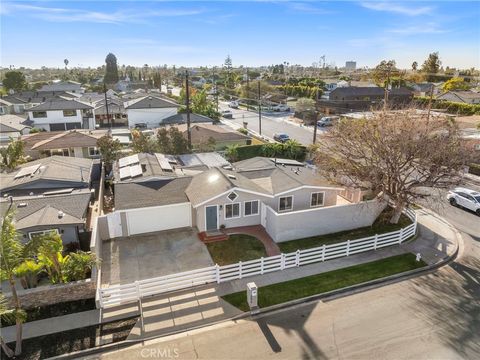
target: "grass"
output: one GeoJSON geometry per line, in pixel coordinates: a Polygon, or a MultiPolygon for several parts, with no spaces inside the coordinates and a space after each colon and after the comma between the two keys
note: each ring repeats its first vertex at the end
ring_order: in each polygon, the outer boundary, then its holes
{"type": "Polygon", "coordinates": [[[252,236],[241,234],[233,234],[235,235],[230,235],[228,240],[215,242],[206,244],[207,247],[214,262],[220,265],[226,265],[236,263],[240,261],[245,261],[257,259],[266,256],[266,251],[264,246],[260,240],[252,236]]]}
{"type": "Polygon", "coordinates": [[[401,218],[397,224],[390,224],[388,220],[390,216],[389,209],[385,209],[371,226],[346,231],[294,240],[278,243],[281,252],[285,253],[294,252],[299,249],[307,249],[330,244],[342,242],[349,240],[353,240],[380,234],[396,231],[411,224],[411,220],[406,215],[402,214],[401,218]]]}
{"type": "MultiPolygon", "coordinates": [[[[320,274],[289,281],[270,285],[260,288],[258,292],[258,305],[262,308],[338,289],[358,284],[415,269],[420,268],[426,265],[422,260],[417,263],[415,255],[409,253],[391,257],[384,259],[320,274]]],[[[226,295],[221,298],[243,311],[249,311],[245,291],[235,293],[226,295]]]]}

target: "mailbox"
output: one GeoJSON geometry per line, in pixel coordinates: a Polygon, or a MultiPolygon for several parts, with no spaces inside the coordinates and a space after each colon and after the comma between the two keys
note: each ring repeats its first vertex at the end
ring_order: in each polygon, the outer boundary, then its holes
{"type": "Polygon", "coordinates": [[[251,310],[254,310],[258,308],[258,290],[257,285],[253,282],[249,282],[251,283],[247,283],[247,301],[249,306],[251,310]]]}

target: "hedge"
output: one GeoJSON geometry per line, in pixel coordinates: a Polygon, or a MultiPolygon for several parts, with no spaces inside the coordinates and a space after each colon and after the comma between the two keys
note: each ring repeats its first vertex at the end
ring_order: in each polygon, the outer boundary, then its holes
{"type": "MultiPolygon", "coordinates": [[[[442,109],[446,109],[450,113],[462,115],[476,115],[476,114],[480,115],[480,104],[469,104],[457,102],[453,102],[444,100],[440,100],[432,99],[432,108],[442,109]]],[[[430,100],[429,97],[416,97],[415,100],[418,104],[426,106],[430,100]]]]}
{"type": "MultiPolygon", "coordinates": [[[[244,160],[259,156],[264,156],[263,149],[263,143],[258,145],[253,145],[239,146],[237,151],[237,155],[238,161],[244,160]]],[[[305,146],[300,146],[301,151],[295,160],[301,161],[305,160],[307,154],[307,150],[305,146]]],[[[293,159],[289,154],[285,152],[285,147],[282,143],[282,151],[278,154],[278,158],[282,158],[293,159]]]]}
{"type": "Polygon", "coordinates": [[[469,173],[471,174],[480,176],[480,164],[470,164],[469,169],[469,173]]]}

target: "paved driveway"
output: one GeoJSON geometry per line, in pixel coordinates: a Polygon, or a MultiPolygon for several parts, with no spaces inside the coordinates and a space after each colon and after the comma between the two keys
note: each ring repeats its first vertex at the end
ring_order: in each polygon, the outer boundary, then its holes
{"type": "Polygon", "coordinates": [[[137,280],[146,279],[209,266],[214,264],[205,245],[198,239],[197,234],[193,229],[165,231],[108,240],[103,243],[102,260],[102,285],[131,283],[137,280]]]}

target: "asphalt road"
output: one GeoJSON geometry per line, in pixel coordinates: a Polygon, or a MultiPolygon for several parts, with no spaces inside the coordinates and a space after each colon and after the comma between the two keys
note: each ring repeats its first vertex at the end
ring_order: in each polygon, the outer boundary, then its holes
{"type": "Polygon", "coordinates": [[[472,213],[451,206],[445,201],[444,192],[436,194],[428,204],[460,230],[464,238],[460,254],[456,261],[433,273],[361,293],[325,302],[315,302],[271,314],[255,321],[243,320],[235,324],[222,325],[207,331],[192,332],[177,338],[160,340],[101,356],[106,359],[168,358],[193,359],[264,359],[268,358],[289,359],[477,359],[480,351],[480,218],[472,213]]]}
{"type": "MultiPolygon", "coordinates": [[[[294,139],[305,145],[311,144],[313,140],[313,129],[293,124],[286,120],[290,117],[290,113],[273,113],[263,114],[262,112],[262,135],[272,140],[275,133],[287,133],[291,139],[294,139]]],[[[228,122],[232,122],[238,126],[243,126],[244,120],[248,123],[247,127],[255,132],[260,133],[258,112],[254,112],[241,109],[232,109],[228,107],[227,103],[219,103],[219,110],[231,110],[233,114],[233,119],[224,119],[228,122]]],[[[323,130],[319,129],[318,134],[319,138],[323,130]]]]}

